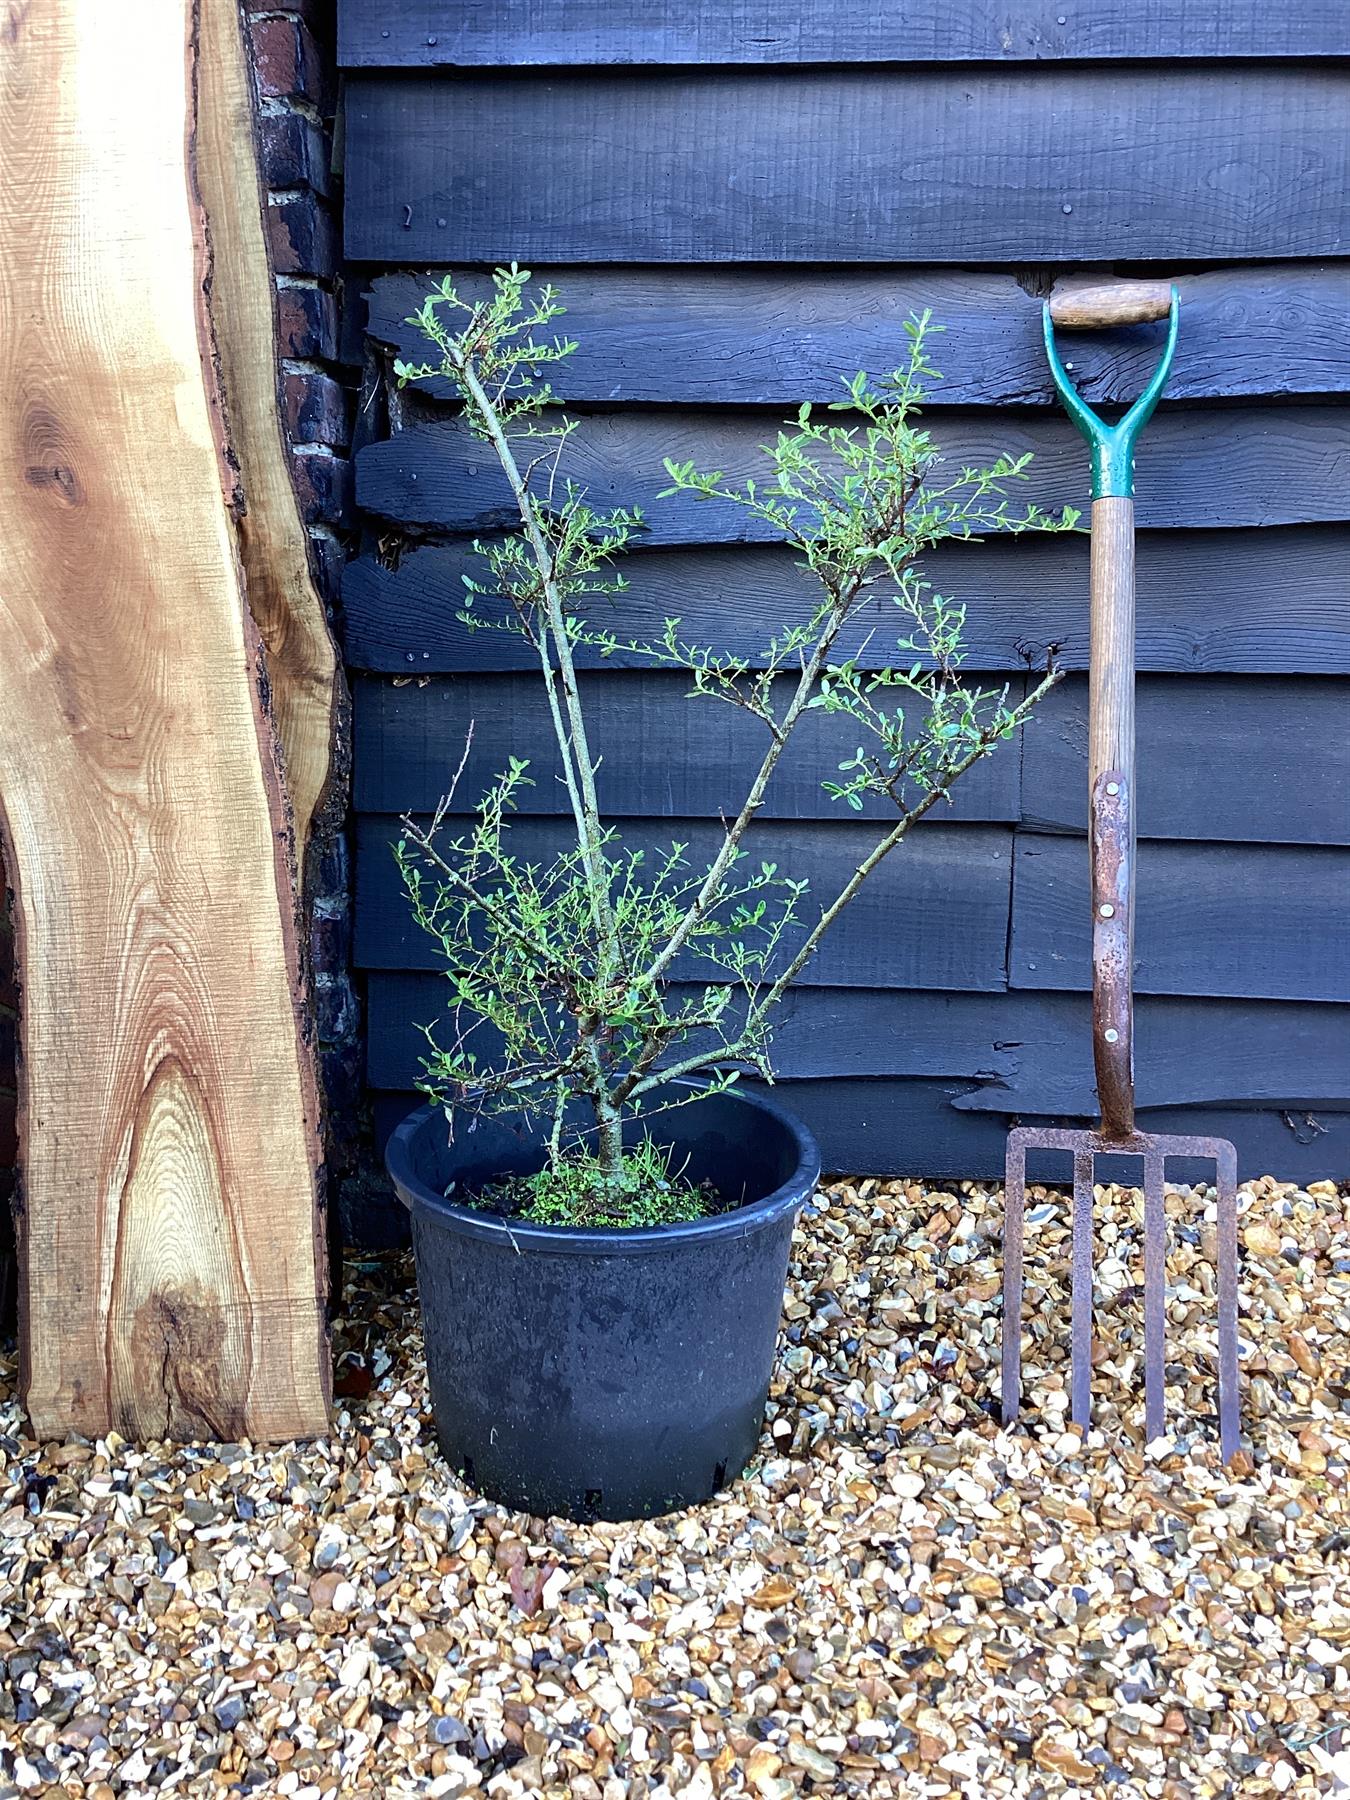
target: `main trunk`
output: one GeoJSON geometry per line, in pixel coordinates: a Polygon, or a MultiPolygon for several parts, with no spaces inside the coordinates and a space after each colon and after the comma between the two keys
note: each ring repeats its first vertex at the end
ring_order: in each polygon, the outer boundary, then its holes
{"type": "Polygon", "coordinates": [[[596,1101],[597,1145],[602,1176],[606,1184],[616,1190],[621,1179],[623,1151],[621,1110],[606,1098],[596,1101]]]}

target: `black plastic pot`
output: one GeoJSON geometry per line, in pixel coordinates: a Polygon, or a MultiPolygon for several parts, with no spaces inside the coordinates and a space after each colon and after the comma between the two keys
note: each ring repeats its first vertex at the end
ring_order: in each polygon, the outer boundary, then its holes
{"type": "Polygon", "coordinates": [[[757,1444],[773,1365],[793,1223],[820,1178],[819,1154],[812,1136],[774,1103],[732,1091],[658,1114],[648,1128],[697,1182],[709,1181],[736,1208],[705,1220],[629,1231],[544,1226],[504,1220],[443,1198],[448,1185],[468,1194],[504,1175],[537,1171],[545,1159],[539,1131],[501,1120],[458,1121],[453,1142],[443,1112],[427,1106],[410,1115],[389,1140],[385,1158],[399,1196],[410,1209],[433,1406],[440,1443],[449,1463],[486,1496],[532,1514],[617,1520],[657,1515],[704,1501],[741,1473],[757,1444]]]}

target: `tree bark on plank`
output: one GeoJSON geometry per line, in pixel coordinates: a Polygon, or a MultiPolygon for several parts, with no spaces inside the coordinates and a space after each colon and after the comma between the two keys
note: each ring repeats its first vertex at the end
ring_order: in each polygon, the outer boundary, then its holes
{"type": "Polygon", "coordinates": [[[302,871],[307,836],[334,774],[334,748],[345,736],[345,687],[323,604],[312,579],[308,536],[297,505],[278,411],[275,294],[264,228],[251,74],[246,57],[238,0],[199,0],[199,49],[197,65],[197,185],[206,215],[212,262],[211,310],[231,448],[237,460],[244,501],[237,525],[249,605],[265,646],[273,710],[293,812],[302,871]]]}
{"type": "Polygon", "coordinates": [[[195,175],[197,22],[193,0],[144,0],[134,27],[103,0],[51,0],[13,12],[0,40],[5,99],[0,175],[0,475],[9,506],[0,545],[0,637],[6,645],[5,707],[0,708],[0,800],[16,908],[22,1007],[20,1087],[21,1381],[36,1434],[284,1439],[325,1429],[329,1398],[317,1089],[299,976],[292,823],[281,780],[260,643],[246,601],[236,544],[234,459],[224,433],[208,301],[212,276],[195,175]]]}

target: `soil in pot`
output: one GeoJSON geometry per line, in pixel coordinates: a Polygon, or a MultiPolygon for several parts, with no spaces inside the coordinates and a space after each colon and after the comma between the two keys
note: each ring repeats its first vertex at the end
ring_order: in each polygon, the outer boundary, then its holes
{"type": "Polygon", "coordinates": [[[740,1474],[756,1449],[772,1370],[794,1219],[819,1179],[819,1154],[809,1133],[771,1101],[734,1090],[655,1115],[647,1128],[692,1183],[710,1186],[723,1209],[701,1219],[634,1230],[594,1230],[501,1218],[444,1196],[482,1192],[543,1166],[542,1132],[504,1120],[457,1120],[453,1136],[442,1112],[428,1106],[411,1115],[390,1139],[386,1160],[399,1195],[410,1210],[433,1403],[439,1440],[450,1464],[489,1498],[537,1515],[615,1519],[652,1516],[703,1502],[740,1474]]]}

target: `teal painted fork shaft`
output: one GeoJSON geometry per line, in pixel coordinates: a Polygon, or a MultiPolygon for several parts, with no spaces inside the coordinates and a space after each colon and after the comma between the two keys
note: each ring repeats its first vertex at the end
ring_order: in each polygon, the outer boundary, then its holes
{"type": "Polygon", "coordinates": [[[1177,339],[1179,319],[1179,294],[1172,286],[1168,334],[1159,364],[1144,390],[1116,425],[1106,423],[1084,402],[1070,378],[1058,354],[1049,301],[1043,306],[1043,327],[1048,360],[1054,383],[1071,418],[1091,447],[1092,499],[1133,496],[1134,446],[1140,432],[1152,414],[1164,388],[1170,370],[1177,339]]]}

